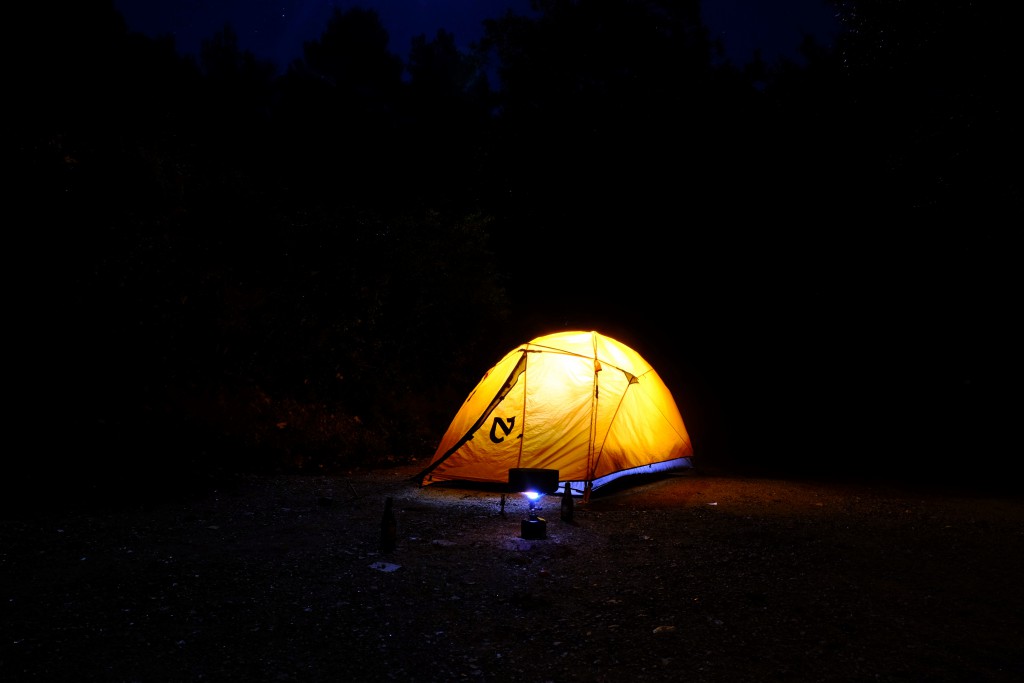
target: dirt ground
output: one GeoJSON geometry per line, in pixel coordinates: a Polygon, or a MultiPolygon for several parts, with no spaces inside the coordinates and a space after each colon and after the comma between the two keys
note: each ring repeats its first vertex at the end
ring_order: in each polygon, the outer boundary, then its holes
{"type": "Polygon", "coordinates": [[[692,472],[603,489],[577,508],[571,524],[559,519],[559,494],[540,501],[545,539],[523,539],[526,499],[483,490],[418,486],[410,480],[417,466],[332,477],[240,477],[204,495],[124,510],[18,514],[0,521],[0,681],[552,681],[853,681],[1020,682],[1024,675],[1024,500],[717,475],[692,472]],[[393,498],[398,530],[397,548],[383,555],[379,550],[381,514],[387,497],[393,498]]]}

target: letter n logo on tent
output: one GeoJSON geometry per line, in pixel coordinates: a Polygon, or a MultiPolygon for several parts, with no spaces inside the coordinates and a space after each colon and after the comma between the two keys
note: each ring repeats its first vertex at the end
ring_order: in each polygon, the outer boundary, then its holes
{"type": "Polygon", "coordinates": [[[490,438],[493,443],[501,443],[510,433],[514,427],[515,419],[515,415],[506,423],[503,418],[499,417],[494,418],[490,432],[490,438]],[[496,432],[500,429],[503,435],[499,437],[496,432]]]}

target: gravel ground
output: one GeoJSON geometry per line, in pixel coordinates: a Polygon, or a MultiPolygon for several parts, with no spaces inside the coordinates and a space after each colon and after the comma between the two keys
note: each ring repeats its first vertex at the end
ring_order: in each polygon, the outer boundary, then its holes
{"type": "Polygon", "coordinates": [[[528,511],[524,498],[489,491],[449,487],[420,488],[410,480],[418,466],[330,477],[245,477],[192,499],[117,510],[9,515],[0,524],[0,580],[3,592],[0,681],[596,681],[1022,681],[1024,672],[1024,500],[692,473],[603,489],[576,510],[572,523],[560,521],[558,494],[540,502],[547,538],[522,539],[521,524],[528,511]],[[387,496],[394,498],[399,540],[394,552],[379,552],[380,519],[387,496]]]}

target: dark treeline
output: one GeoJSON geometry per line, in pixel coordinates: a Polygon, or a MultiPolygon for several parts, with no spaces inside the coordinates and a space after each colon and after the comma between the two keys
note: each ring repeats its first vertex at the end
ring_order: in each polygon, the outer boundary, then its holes
{"type": "Polygon", "coordinates": [[[300,59],[281,69],[239,49],[230,25],[205,41],[199,59],[177,55],[173,41],[131,34],[109,0],[52,3],[15,22],[9,81],[11,285],[15,308],[16,429],[28,438],[16,489],[92,496],[127,487],[142,496],[237,471],[329,472],[420,459],[430,454],[456,408],[490,364],[519,342],[562,328],[598,329],[635,347],[667,378],[692,432],[699,463],[783,473],[916,479],[1006,473],[1015,388],[1006,364],[1019,317],[1011,232],[1021,219],[1019,83],[1007,21],[994,9],[969,2],[836,2],[845,30],[830,47],[806,42],[803,62],[731,64],[703,27],[697,2],[538,0],[530,17],[511,14],[485,23],[485,37],[467,54],[447,31],[414,39],[406,64],[387,49],[387,33],[373,10],[337,11],[300,59]]]}

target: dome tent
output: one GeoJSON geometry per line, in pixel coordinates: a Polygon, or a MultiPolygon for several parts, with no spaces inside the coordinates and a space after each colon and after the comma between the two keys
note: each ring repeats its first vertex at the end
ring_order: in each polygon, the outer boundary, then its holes
{"type": "Polygon", "coordinates": [[[417,476],[422,486],[448,481],[507,484],[510,469],[529,468],[558,470],[559,483],[589,498],[591,491],[623,475],[649,473],[690,466],[693,453],[690,439],[671,393],[654,369],[638,353],[622,343],[594,331],[570,331],[541,336],[510,351],[486,373],[461,406],[441,440],[428,466],[417,476]]]}

